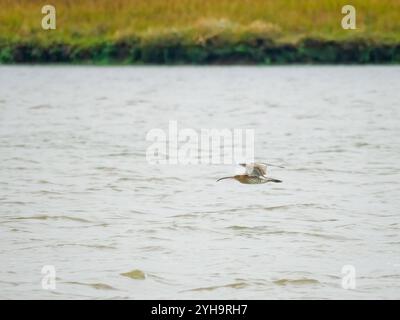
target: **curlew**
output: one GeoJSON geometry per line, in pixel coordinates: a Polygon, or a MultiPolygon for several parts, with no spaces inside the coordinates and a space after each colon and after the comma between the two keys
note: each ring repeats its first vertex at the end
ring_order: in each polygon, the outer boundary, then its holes
{"type": "MultiPolygon", "coordinates": [[[[224,177],[217,180],[217,182],[221,180],[228,179],[233,179],[238,181],[243,184],[260,184],[269,182],[280,183],[283,181],[271,177],[267,177],[267,166],[276,166],[270,164],[264,163],[248,163],[250,164],[241,163],[240,165],[246,168],[246,174],[237,175],[228,177],[224,177]]],[[[284,168],[280,166],[277,166],[276,167],[284,168]]]]}

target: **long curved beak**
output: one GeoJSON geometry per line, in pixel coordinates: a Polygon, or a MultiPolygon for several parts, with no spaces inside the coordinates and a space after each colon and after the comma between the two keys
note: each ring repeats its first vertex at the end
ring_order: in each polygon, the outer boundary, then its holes
{"type": "Polygon", "coordinates": [[[232,176],[228,177],[219,178],[218,180],[215,181],[217,182],[221,180],[228,179],[234,179],[234,177],[232,176]]]}

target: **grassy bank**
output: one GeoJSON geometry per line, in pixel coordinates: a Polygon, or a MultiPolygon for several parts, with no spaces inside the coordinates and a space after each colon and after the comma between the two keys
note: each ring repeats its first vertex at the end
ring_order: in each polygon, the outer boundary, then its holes
{"type": "Polygon", "coordinates": [[[36,62],[95,63],[103,64],[112,63],[189,63],[194,64],[217,63],[258,63],[262,64],[285,63],[400,63],[400,0],[351,0],[357,11],[357,30],[342,30],[340,22],[342,17],[341,7],[349,1],[315,0],[136,0],[129,1],[119,0],[85,0],[81,1],[63,0],[51,0],[57,11],[57,30],[45,30],[41,29],[41,7],[48,2],[33,0],[0,0],[0,5],[3,9],[0,13],[0,63],[36,62]]]}

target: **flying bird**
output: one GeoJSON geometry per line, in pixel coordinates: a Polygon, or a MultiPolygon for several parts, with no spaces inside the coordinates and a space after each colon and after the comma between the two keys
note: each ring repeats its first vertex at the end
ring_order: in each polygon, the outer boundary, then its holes
{"type": "MultiPolygon", "coordinates": [[[[234,179],[238,181],[243,184],[260,184],[269,182],[280,183],[283,181],[273,178],[267,176],[267,166],[276,166],[270,164],[264,163],[253,163],[245,164],[247,163],[242,163],[238,164],[246,168],[246,174],[232,176],[228,177],[224,177],[217,180],[217,182],[221,180],[228,179],[234,179]]],[[[276,167],[284,168],[280,166],[277,166],[276,167]]]]}

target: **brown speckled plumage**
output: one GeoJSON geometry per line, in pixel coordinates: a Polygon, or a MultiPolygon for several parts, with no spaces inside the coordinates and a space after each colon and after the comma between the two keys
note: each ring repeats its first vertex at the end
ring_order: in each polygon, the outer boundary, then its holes
{"type": "Polygon", "coordinates": [[[281,183],[282,181],[277,179],[266,177],[267,168],[267,164],[261,163],[253,163],[251,164],[239,164],[246,168],[246,174],[232,176],[230,177],[224,177],[217,180],[218,181],[226,179],[234,179],[238,181],[243,184],[261,184],[269,182],[281,183]]]}

